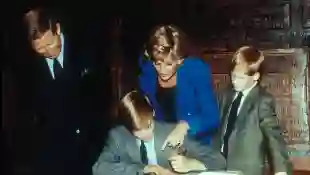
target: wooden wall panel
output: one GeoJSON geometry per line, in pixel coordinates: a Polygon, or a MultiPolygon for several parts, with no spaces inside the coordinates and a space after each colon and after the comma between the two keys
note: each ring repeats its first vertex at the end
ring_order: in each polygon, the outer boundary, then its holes
{"type": "Polygon", "coordinates": [[[261,83],[262,86],[267,88],[267,91],[272,94],[276,97],[282,97],[280,98],[286,97],[290,98],[290,97],[292,93],[291,82],[292,84],[292,79],[288,74],[284,73],[269,73],[263,77],[263,81],[261,83]]]}

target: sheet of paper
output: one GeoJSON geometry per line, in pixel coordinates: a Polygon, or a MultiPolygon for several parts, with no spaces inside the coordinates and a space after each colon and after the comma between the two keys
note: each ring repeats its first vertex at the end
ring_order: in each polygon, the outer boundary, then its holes
{"type": "Polygon", "coordinates": [[[204,172],[197,174],[200,175],[244,175],[240,172],[232,171],[218,171],[216,172],[204,172]]]}

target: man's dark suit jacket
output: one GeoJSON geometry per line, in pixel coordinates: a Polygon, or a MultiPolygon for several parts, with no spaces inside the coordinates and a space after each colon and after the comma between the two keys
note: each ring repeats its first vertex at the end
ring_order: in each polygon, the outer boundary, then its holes
{"type": "MultiPolygon", "coordinates": [[[[145,165],[142,163],[138,145],[135,137],[123,126],[119,126],[111,130],[109,136],[107,144],[104,148],[98,160],[93,166],[93,174],[96,175],[108,174],[119,175],[130,175],[143,174],[143,169],[145,165]]],[[[208,146],[203,145],[197,142],[186,137],[183,146],[186,151],[185,156],[198,160],[205,164],[208,170],[224,170],[226,165],[224,157],[218,152],[213,150],[208,146]]],[[[175,125],[158,122],[155,122],[154,127],[154,144],[157,160],[158,165],[171,170],[171,167],[168,160],[175,150],[167,148],[163,151],[161,151],[161,147],[169,133],[175,128],[175,125]]]]}
{"type": "MultiPolygon", "coordinates": [[[[241,108],[235,124],[235,128],[229,140],[229,144],[227,162],[227,166],[228,170],[237,170],[241,171],[246,175],[262,175],[264,170],[264,163],[266,156],[270,158],[269,162],[275,172],[286,172],[291,173],[290,165],[286,148],[286,144],[282,135],[275,110],[275,103],[273,97],[264,89],[257,84],[249,93],[246,97],[241,108]]],[[[224,135],[230,108],[235,94],[231,87],[218,94],[218,98],[221,116],[221,125],[213,143],[218,150],[221,150],[224,135]]]]}
{"type": "Polygon", "coordinates": [[[29,59],[28,63],[21,72],[27,81],[23,85],[24,90],[22,93],[27,94],[26,105],[35,123],[39,137],[38,138],[40,144],[37,157],[39,156],[37,168],[39,168],[39,174],[86,174],[91,172],[91,166],[94,162],[99,152],[96,152],[96,147],[102,147],[101,143],[96,142],[98,136],[102,140],[101,135],[104,122],[101,120],[104,115],[96,108],[99,98],[103,98],[101,90],[104,91],[101,80],[97,70],[91,65],[95,54],[72,42],[77,43],[65,33],[64,36],[64,52],[63,69],[60,77],[54,80],[44,57],[32,56],[24,59],[29,59]]]}

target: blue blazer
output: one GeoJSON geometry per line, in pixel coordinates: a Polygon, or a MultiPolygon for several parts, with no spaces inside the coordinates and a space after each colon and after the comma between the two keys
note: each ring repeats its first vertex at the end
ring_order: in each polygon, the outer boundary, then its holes
{"type": "MultiPolygon", "coordinates": [[[[177,91],[176,100],[176,113],[179,120],[186,120],[190,127],[189,135],[193,136],[204,143],[210,143],[212,137],[219,125],[219,112],[215,96],[213,91],[211,75],[209,66],[201,59],[194,57],[189,57],[184,60],[183,65],[180,66],[177,71],[177,83],[176,87],[177,91]]],[[[155,111],[157,121],[158,120],[163,120],[163,113],[161,108],[157,102],[155,95],[157,90],[157,73],[151,61],[147,60],[143,60],[143,57],[140,57],[139,62],[141,70],[141,74],[139,76],[139,84],[142,91],[149,99],[155,111]]]]}

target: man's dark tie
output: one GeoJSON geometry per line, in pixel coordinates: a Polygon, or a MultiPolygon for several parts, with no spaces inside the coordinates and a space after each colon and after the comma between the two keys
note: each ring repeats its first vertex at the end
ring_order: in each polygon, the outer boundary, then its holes
{"type": "Polygon", "coordinates": [[[144,142],[145,141],[141,140],[140,150],[141,160],[143,164],[147,165],[148,164],[148,160],[146,147],[144,142]]]}
{"type": "Polygon", "coordinates": [[[63,68],[62,69],[61,65],[57,59],[55,58],[53,61],[53,65],[54,79],[57,79],[57,77],[60,77],[61,72],[63,68]]]}
{"type": "Polygon", "coordinates": [[[229,138],[234,128],[237,117],[237,114],[240,103],[243,95],[242,92],[239,92],[237,97],[233,102],[231,106],[231,107],[228,119],[226,130],[224,137],[223,153],[225,157],[226,158],[227,158],[228,150],[228,144],[229,138]]]}

